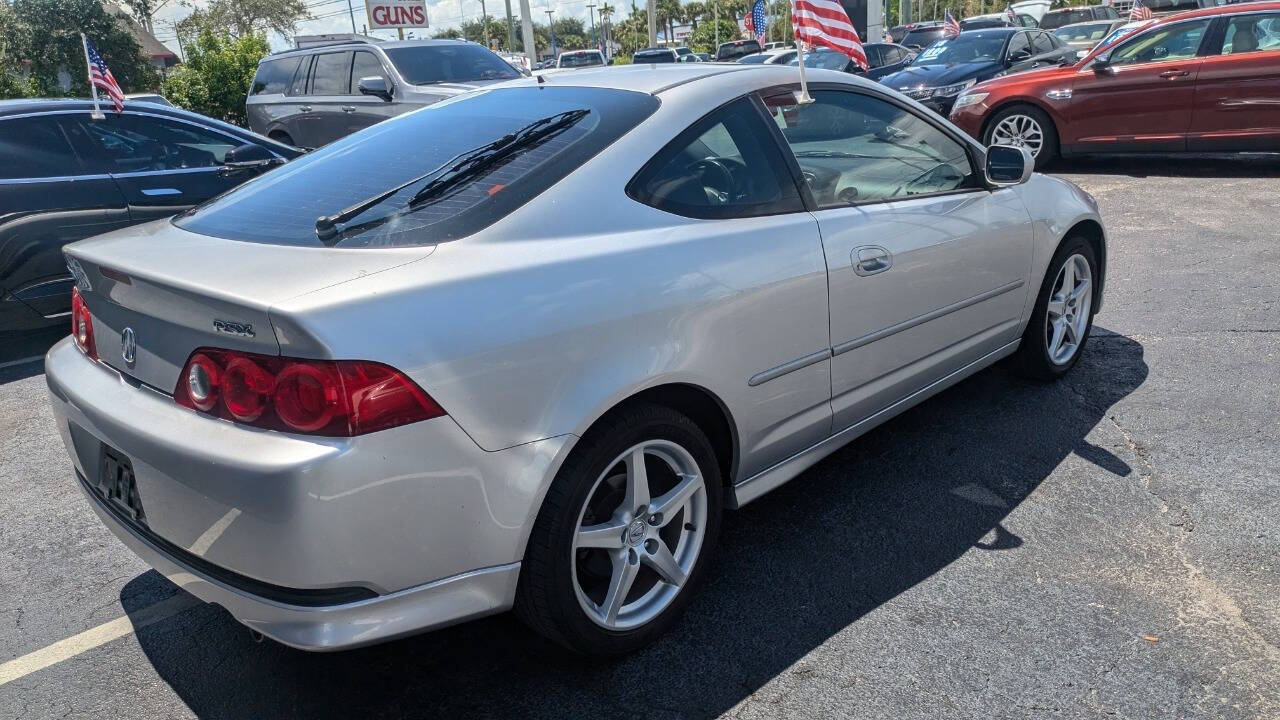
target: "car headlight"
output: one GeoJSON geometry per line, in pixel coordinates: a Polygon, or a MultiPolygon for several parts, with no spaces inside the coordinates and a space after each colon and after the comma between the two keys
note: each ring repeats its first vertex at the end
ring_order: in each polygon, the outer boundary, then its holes
{"type": "Polygon", "coordinates": [[[976,79],[971,79],[965,82],[942,87],[935,88],[932,93],[933,97],[947,97],[957,95],[972,86],[976,83],[976,79]]]}
{"type": "Polygon", "coordinates": [[[988,97],[989,93],[978,92],[980,93],[967,93],[958,97],[954,105],[955,110],[961,108],[980,103],[988,97]]]}

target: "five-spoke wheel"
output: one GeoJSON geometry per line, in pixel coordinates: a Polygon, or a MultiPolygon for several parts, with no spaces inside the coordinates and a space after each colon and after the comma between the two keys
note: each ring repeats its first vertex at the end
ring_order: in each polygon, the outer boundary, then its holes
{"type": "Polygon", "coordinates": [[[1064,374],[1078,361],[1090,333],[1094,310],[1095,278],[1099,277],[1095,251],[1085,237],[1073,236],[1064,240],[1051,260],[1043,283],[1036,297],[1036,303],[1013,362],[1024,374],[1043,379],[1054,379],[1064,374]]]}

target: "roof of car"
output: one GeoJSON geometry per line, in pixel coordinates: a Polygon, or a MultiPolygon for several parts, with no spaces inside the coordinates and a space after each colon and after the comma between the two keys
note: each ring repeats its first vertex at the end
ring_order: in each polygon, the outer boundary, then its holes
{"type": "Polygon", "coordinates": [[[1191,18],[1206,17],[1254,12],[1280,10],[1280,2],[1272,1],[1268,2],[1245,2],[1207,8],[1186,11],[1157,18],[1156,22],[1162,24],[1173,21],[1183,20],[1191,18]]]}
{"type": "MultiPolygon", "coordinates": [[[[785,68],[785,66],[758,66],[718,63],[673,63],[669,64],[639,64],[615,66],[594,66],[575,70],[571,73],[551,75],[543,75],[546,86],[594,87],[609,88],[652,94],[658,94],[669,89],[705,78],[731,72],[755,71],[762,67],[785,68]]],[[[525,87],[538,85],[537,78],[519,78],[492,87],[525,87]]]]}
{"type": "MultiPolygon", "coordinates": [[[[93,109],[93,101],[89,99],[65,98],[46,98],[42,99],[24,99],[0,100],[0,116],[61,111],[85,111],[93,109]]],[[[124,104],[126,110],[135,109],[143,109],[179,116],[188,116],[203,121],[215,123],[219,121],[169,105],[127,97],[124,104]]],[[[105,112],[112,112],[113,108],[109,100],[104,99],[99,101],[99,107],[105,112]]]]}
{"type": "Polygon", "coordinates": [[[440,46],[470,44],[476,44],[465,40],[443,38],[445,39],[420,39],[388,41],[350,40],[342,40],[310,46],[305,48],[286,49],[268,56],[263,59],[275,59],[292,54],[332,51],[336,48],[347,48],[355,46],[376,47],[387,49],[407,47],[440,46]]]}

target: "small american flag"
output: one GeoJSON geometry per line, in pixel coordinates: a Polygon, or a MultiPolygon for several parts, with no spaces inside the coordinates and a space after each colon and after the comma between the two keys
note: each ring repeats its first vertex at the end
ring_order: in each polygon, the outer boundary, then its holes
{"type": "Polygon", "coordinates": [[[91,84],[106,93],[113,103],[115,110],[120,113],[123,109],[124,93],[92,43],[85,38],[84,42],[86,54],[89,66],[89,72],[91,84]]]}
{"type": "Polygon", "coordinates": [[[945,12],[943,31],[944,38],[955,38],[962,32],[959,24],[948,9],[945,12]]]}
{"type": "Polygon", "coordinates": [[[1142,3],[1142,0],[1134,0],[1129,17],[1130,21],[1143,20],[1151,20],[1154,16],[1152,11],[1142,3]]]}
{"type": "Polygon", "coordinates": [[[1011,5],[1006,5],[1006,15],[1012,24],[1016,25],[1020,24],[1018,17],[1011,5]]]}
{"type": "Polygon", "coordinates": [[[755,0],[750,13],[744,21],[747,30],[756,38],[759,43],[763,44],[767,25],[767,17],[765,7],[764,0],[755,0]]]}
{"type": "Polygon", "coordinates": [[[812,46],[823,46],[844,54],[865,70],[870,68],[859,36],[842,5],[835,0],[792,0],[792,13],[794,32],[797,41],[812,46]]]}

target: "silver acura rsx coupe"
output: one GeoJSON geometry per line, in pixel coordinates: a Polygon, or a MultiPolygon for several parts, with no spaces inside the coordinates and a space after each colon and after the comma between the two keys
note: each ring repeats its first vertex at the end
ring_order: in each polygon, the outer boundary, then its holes
{"type": "Polygon", "coordinates": [[[759,498],[874,426],[1004,357],[1036,378],[1056,379],[1078,361],[1100,303],[1106,266],[1105,235],[1095,200],[1070,183],[1034,174],[1024,149],[983,147],[917,103],[850,74],[811,71],[812,102],[800,102],[794,68],[683,64],[591,70],[488,87],[373,126],[257,178],[187,213],[67,246],[75,283],[72,335],[45,359],[52,404],[80,486],[102,521],[127,545],[176,584],[278,642],[315,651],[369,644],[513,608],[536,630],[578,652],[615,653],[636,649],[671,627],[707,574],[723,511],[759,498]]]}

